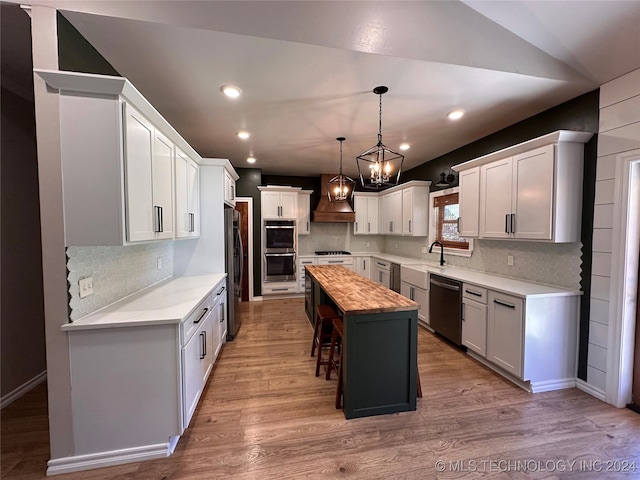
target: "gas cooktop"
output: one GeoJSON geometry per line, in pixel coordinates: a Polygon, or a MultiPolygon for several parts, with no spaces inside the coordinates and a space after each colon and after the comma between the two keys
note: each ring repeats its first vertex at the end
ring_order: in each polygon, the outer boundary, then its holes
{"type": "Polygon", "coordinates": [[[318,255],[351,255],[351,253],[347,251],[315,251],[315,254],[318,255]]]}

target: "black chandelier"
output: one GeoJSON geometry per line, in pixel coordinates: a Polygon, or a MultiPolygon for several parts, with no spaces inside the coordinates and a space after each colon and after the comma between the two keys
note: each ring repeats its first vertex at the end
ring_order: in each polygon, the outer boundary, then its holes
{"type": "Polygon", "coordinates": [[[330,179],[327,183],[327,194],[331,202],[341,202],[346,201],[349,195],[349,191],[353,192],[355,184],[354,180],[347,176],[343,175],[342,170],[342,142],[347,138],[343,137],[339,137],[335,138],[340,142],[340,159],[339,174],[330,179]]]}
{"type": "Polygon", "coordinates": [[[387,86],[379,86],[374,88],[373,93],[379,96],[379,124],[378,141],[376,145],[356,157],[359,174],[362,186],[367,189],[378,190],[382,190],[398,184],[399,182],[404,156],[401,154],[389,148],[382,143],[382,95],[388,91],[387,86]]]}

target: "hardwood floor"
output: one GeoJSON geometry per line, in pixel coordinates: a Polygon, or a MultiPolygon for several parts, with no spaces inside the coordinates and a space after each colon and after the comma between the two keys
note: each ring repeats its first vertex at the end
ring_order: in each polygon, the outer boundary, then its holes
{"type": "MultiPolygon", "coordinates": [[[[303,299],[256,302],[243,305],[244,321],[236,340],[225,345],[192,421],[172,456],[167,458],[56,476],[61,479],[248,479],[353,478],[364,479],[527,478],[640,478],[640,416],[627,409],[616,409],[576,389],[530,395],[421,328],[419,335],[419,366],[424,397],[418,400],[418,411],[345,421],[342,411],[334,409],[335,377],[330,381],[314,376],[315,358],[309,357],[312,330],[304,314],[303,299]],[[636,461],[636,472],[615,473],[630,463],[636,461]]],[[[43,479],[49,454],[46,409],[46,387],[42,385],[2,411],[1,479],[43,479]]]]}

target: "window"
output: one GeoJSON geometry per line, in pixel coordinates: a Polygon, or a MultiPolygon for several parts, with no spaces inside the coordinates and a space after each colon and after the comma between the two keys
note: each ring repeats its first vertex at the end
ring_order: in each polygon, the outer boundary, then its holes
{"type": "Polygon", "coordinates": [[[459,207],[459,200],[458,187],[432,193],[430,197],[431,201],[433,216],[431,235],[431,241],[440,241],[447,253],[466,256],[470,256],[473,249],[472,240],[465,238],[459,236],[458,231],[459,207]]]}

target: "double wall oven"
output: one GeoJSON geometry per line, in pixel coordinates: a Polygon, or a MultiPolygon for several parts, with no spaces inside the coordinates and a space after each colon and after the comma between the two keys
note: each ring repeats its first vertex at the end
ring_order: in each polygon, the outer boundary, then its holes
{"type": "Polygon", "coordinates": [[[264,251],[264,282],[283,282],[296,280],[296,222],[293,220],[265,220],[263,225],[264,251]]]}

